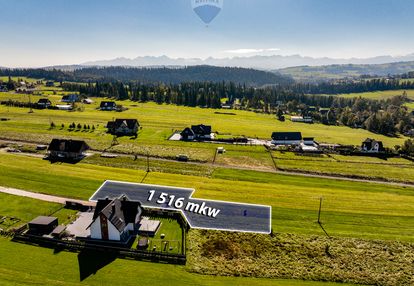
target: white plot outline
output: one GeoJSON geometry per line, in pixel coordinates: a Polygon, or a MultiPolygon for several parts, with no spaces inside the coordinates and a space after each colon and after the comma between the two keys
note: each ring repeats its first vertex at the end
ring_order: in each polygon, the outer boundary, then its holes
{"type": "Polygon", "coordinates": [[[272,207],[267,205],[252,204],[246,203],[238,203],[225,201],[193,198],[192,197],[196,190],[193,188],[185,188],[170,186],[152,184],[148,184],[129,182],[120,181],[114,180],[105,180],[103,184],[97,189],[89,199],[89,201],[93,202],[97,202],[97,200],[93,200],[92,198],[99,193],[100,190],[108,183],[113,183],[127,185],[131,185],[151,187],[158,188],[166,188],[184,191],[185,190],[190,192],[187,200],[204,201],[216,203],[221,203],[238,206],[249,206],[260,207],[269,209],[269,215],[268,219],[269,223],[269,231],[254,231],[238,229],[215,228],[207,227],[201,227],[193,226],[186,215],[184,210],[173,207],[166,208],[164,207],[157,207],[146,205],[141,201],[141,205],[146,208],[152,209],[156,209],[168,211],[179,211],[192,229],[200,229],[213,230],[235,232],[251,233],[270,234],[272,231],[272,226],[271,222],[272,216],[272,207]]]}

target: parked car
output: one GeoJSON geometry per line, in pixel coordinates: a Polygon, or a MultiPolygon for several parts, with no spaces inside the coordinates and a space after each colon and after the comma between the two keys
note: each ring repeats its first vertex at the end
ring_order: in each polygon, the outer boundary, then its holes
{"type": "Polygon", "coordinates": [[[189,160],[189,156],[184,154],[180,154],[176,156],[177,161],[183,162],[187,162],[189,160]]]}

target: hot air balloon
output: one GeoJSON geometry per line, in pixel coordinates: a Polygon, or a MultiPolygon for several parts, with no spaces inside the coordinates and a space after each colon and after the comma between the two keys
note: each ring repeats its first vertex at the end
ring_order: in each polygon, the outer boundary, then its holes
{"type": "Polygon", "coordinates": [[[220,12],[222,10],[223,4],[223,0],[192,0],[192,7],[195,12],[200,18],[204,23],[208,25],[220,12]]]}

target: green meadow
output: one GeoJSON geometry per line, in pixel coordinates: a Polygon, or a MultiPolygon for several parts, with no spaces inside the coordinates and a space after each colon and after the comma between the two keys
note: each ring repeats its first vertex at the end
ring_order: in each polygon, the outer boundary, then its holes
{"type": "Polygon", "coordinates": [[[52,215],[58,218],[60,225],[67,222],[74,218],[75,212],[70,210],[64,209],[63,210],[62,205],[50,203],[28,198],[24,197],[19,197],[7,194],[0,193],[0,218],[5,216],[9,218],[13,217],[14,218],[18,219],[16,222],[8,223],[7,219],[5,223],[0,223],[0,228],[4,230],[8,230],[13,228],[17,228],[30,221],[36,217],[41,215],[45,216],[52,215]]]}
{"type": "Polygon", "coordinates": [[[298,285],[312,286],[321,285],[325,286],[338,285],[351,285],[347,284],[316,282],[296,280],[264,279],[233,277],[207,276],[187,272],[185,266],[178,266],[118,259],[94,253],[79,253],[61,252],[49,249],[12,242],[4,238],[0,238],[0,284],[5,286],[18,285],[89,285],[93,286],[110,285],[118,285],[121,279],[123,285],[157,285],[163,286],[176,285],[188,286],[197,285],[211,286],[216,285],[239,285],[253,286],[272,285],[279,286],[298,285]]]}
{"type": "Polygon", "coordinates": [[[365,157],[333,155],[323,155],[315,157],[311,156],[300,156],[293,153],[273,152],[273,156],[275,160],[277,167],[283,170],[290,171],[298,171],[315,173],[319,174],[336,175],[355,176],[363,178],[376,179],[382,179],[401,182],[414,182],[414,162],[400,158],[394,158],[384,159],[365,157]]]}
{"type": "Polygon", "coordinates": [[[385,185],[283,175],[261,172],[235,170],[216,168],[210,177],[152,172],[146,175],[146,171],[93,165],[82,163],[76,165],[64,164],[52,164],[38,158],[0,154],[0,185],[49,194],[84,199],[88,199],[106,179],[195,188],[195,197],[267,205],[272,205],[272,224],[274,232],[325,235],[317,223],[317,216],[320,197],[323,197],[323,205],[322,220],[325,228],[329,235],[335,236],[414,241],[414,188],[385,185]]]}
{"type": "Polygon", "coordinates": [[[401,95],[405,92],[404,91],[408,94],[407,95],[409,98],[414,100],[414,90],[391,90],[387,91],[383,91],[369,92],[358,93],[340,94],[336,96],[338,96],[348,98],[352,98],[359,97],[377,100],[382,100],[392,98],[392,97],[401,95]]]}

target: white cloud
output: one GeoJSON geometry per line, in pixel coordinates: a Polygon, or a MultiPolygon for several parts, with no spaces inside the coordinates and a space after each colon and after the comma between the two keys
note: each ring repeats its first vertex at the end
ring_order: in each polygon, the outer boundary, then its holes
{"type": "Polygon", "coordinates": [[[241,49],[229,50],[223,51],[223,53],[236,54],[256,54],[269,52],[273,52],[280,51],[280,49],[279,48],[275,48],[257,49],[249,49],[245,48],[247,49],[241,49]]]}

